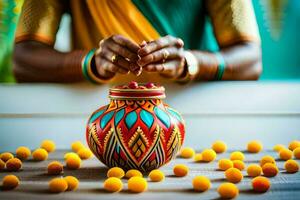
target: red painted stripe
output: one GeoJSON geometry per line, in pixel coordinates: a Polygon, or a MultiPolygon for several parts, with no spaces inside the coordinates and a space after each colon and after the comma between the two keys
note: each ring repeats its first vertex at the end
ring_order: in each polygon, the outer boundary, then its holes
{"type": "Polygon", "coordinates": [[[164,92],[143,92],[145,93],[137,92],[114,92],[110,91],[109,94],[109,95],[117,97],[119,96],[120,97],[151,97],[160,96],[164,95],[164,92]]]}

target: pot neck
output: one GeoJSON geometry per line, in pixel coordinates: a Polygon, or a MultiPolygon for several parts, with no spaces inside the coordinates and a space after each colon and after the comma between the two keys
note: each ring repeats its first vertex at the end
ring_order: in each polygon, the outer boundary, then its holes
{"type": "Polygon", "coordinates": [[[158,87],[152,88],[140,87],[135,89],[129,88],[124,88],[118,87],[110,88],[109,93],[109,98],[112,100],[143,100],[160,99],[164,99],[165,97],[165,91],[164,87],[160,86],[158,87]]]}

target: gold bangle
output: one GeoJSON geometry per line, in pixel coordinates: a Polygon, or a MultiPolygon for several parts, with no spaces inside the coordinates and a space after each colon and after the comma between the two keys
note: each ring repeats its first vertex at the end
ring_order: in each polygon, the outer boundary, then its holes
{"type": "Polygon", "coordinates": [[[89,75],[91,79],[97,83],[108,83],[111,79],[112,78],[108,79],[102,79],[98,77],[93,73],[91,65],[91,60],[93,59],[89,60],[87,68],[88,75],[89,75]]]}
{"type": "Polygon", "coordinates": [[[91,63],[92,60],[95,55],[95,51],[94,49],[90,51],[86,54],[86,55],[82,60],[82,70],[84,77],[88,80],[93,83],[107,83],[110,79],[105,80],[98,77],[93,73],[91,63]]]}

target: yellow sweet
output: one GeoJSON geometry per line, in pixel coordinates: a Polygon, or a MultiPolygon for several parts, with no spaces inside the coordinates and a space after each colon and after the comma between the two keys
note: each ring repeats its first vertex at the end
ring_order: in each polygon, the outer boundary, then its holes
{"type": "Polygon", "coordinates": [[[128,187],[129,191],[136,193],[138,193],[143,192],[147,190],[147,182],[144,178],[140,177],[133,177],[128,180],[128,187]]]}
{"type": "Polygon", "coordinates": [[[84,160],[91,158],[93,154],[90,149],[86,148],[82,148],[80,149],[79,149],[77,153],[80,158],[84,160]]]}
{"type": "Polygon", "coordinates": [[[300,147],[300,141],[299,140],[295,140],[291,142],[290,141],[288,148],[288,149],[292,151],[298,147],[300,147]]]}
{"type": "Polygon", "coordinates": [[[165,177],[164,173],[160,170],[159,169],[155,169],[153,170],[149,173],[149,177],[151,181],[155,182],[159,182],[163,181],[165,177]]]}
{"type": "Polygon", "coordinates": [[[76,177],[72,176],[66,176],[65,178],[64,176],[65,181],[66,181],[68,186],[67,189],[69,191],[74,191],[78,188],[79,182],[79,181],[76,177]]]}
{"type": "Polygon", "coordinates": [[[261,175],[262,171],[261,165],[260,167],[258,164],[250,164],[247,169],[247,174],[251,177],[256,177],[261,175]]]}
{"type": "Polygon", "coordinates": [[[260,152],[263,148],[262,144],[261,143],[261,142],[254,140],[255,141],[250,141],[247,146],[247,148],[248,152],[252,153],[256,153],[260,152]]]}
{"type": "Polygon", "coordinates": [[[231,183],[222,183],[218,188],[218,190],[217,190],[221,198],[227,199],[231,199],[236,197],[237,195],[238,197],[239,191],[239,190],[235,184],[231,183]]]}
{"type": "Polygon", "coordinates": [[[118,167],[112,167],[114,168],[110,168],[107,173],[107,177],[115,177],[121,179],[123,176],[124,178],[125,173],[123,169],[118,167]]]}
{"type": "Polygon", "coordinates": [[[192,182],[194,190],[197,191],[203,192],[209,189],[210,189],[211,185],[211,183],[209,179],[207,177],[203,176],[196,176],[193,180],[192,182]]]}
{"type": "Polygon", "coordinates": [[[182,158],[192,158],[195,154],[195,152],[193,148],[189,147],[184,147],[186,148],[182,148],[180,155],[182,158]]]}
{"type": "Polygon", "coordinates": [[[34,160],[39,161],[43,161],[47,159],[48,157],[48,153],[45,149],[39,148],[37,149],[34,151],[33,150],[32,156],[34,160]]]}
{"type": "Polygon", "coordinates": [[[245,169],[245,165],[243,161],[239,160],[234,160],[232,161],[233,163],[233,167],[239,169],[241,171],[245,169]]]}
{"type": "Polygon", "coordinates": [[[205,149],[201,152],[202,156],[202,160],[206,162],[210,162],[215,160],[216,158],[216,152],[212,149],[205,149]]]}
{"type": "Polygon", "coordinates": [[[77,154],[73,152],[68,152],[64,154],[64,160],[65,160],[70,156],[75,156],[79,157],[78,154],[77,154]]]}
{"type": "Polygon", "coordinates": [[[279,171],[276,165],[272,163],[267,163],[263,165],[262,169],[264,176],[268,177],[272,177],[276,176],[279,171]]]}
{"type": "Polygon", "coordinates": [[[85,147],[80,141],[76,141],[72,143],[71,146],[71,147],[74,152],[78,152],[81,148],[85,148],[85,147]]]}
{"type": "Polygon", "coordinates": [[[71,155],[73,156],[69,156],[66,160],[66,164],[67,168],[72,169],[79,169],[81,165],[81,158],[80,160],[79,156],[77,156],[71,155]]]}
{"type": "Polygon", "coordinates": [[[63,192],[67,190],[68,186],[68,185],[67,181],[63,178],[55,178],[49,181],[49,188],[50,192],[57,193],[63,192]]]}
{"type": "Polygon", "coordinates": [[[143,175],[139,170],[133,169],[131,169],[127,171],[125,175],[125,177],[129,179],[130,178],[135,176],[142,177],[143,177],[143,175]]]}
{"type": "Polygon", "coordinates": [[[254,191],[264,193],[262,192],[266,192],[270,187],[270,183],[271,184],[268,178],[261,176],[257,176],[259,177],[256,177],[251,181],[252,185],[254,191]]]}
{"type": "Polygon", "coordinates": [[[212,144],[212,149],[217,153],[222,153],[226,151],[227,150],[227,146],[225,142],[218,140],[216,141],[212,144]]]}
{"type": "Polygon", "coordinates": [[[242,175],[241,171],[236,168],[230,168],[225,171],[225,176],[228,181],[233,183],[237,183],[241,181],[243,178],[243,173],[242,175]]]}
{"type": "Polygon", "coordinates": [[[119,178],[114,177],[110,177],[108,178],[104,181],[104,182],[103,186],[106,191],[111,192],[117,192],[121,191],[123,187],[123,183],[122,182],[119,178]]]}
{"type": "Polygon", "coordinates": [[[8,171],[17,171],[21,169],[22,165],[22,163],[20,159],[16,158],[13,158],[9,159],[6,163],[6,167],[8,171]]]}
{"type": "Polygon", "coordinates": [[[1,170],[5,169],[5,162],[0,159],[0,170],[1,170]]]}
{"type": "Polygon", "coordinates": [[[276,144],[273,148],[274,151],[279,152],[281,149],[286,148],[284,145],[280,144],[276,144]]]}
{"type": "Polygon", "coordinates": [[[233,160],[239,160],[243,161],[245,158],[245,157],[243,153],[239,151],[234,151],[236,152],[232,152],[230,156],[230,159],[233,160]]]}
{"type": "Polygon", "coordinates": [[[178,164],[174,166],[173,171],[175,176],[179,177],[183,177],[187,175],[189,171],[189,169],[186,165],[182,164],[178,164]]]}
{"type": "Polygon", "coordinates": [[[202,160],[202,154],[200,153],[196,154],[195,153],[194,160],[196,162],[201,162],[202,160]]]}
{"type": "Polygon", "coordinates": [[[56,147],[55,143],[51,140],[45,140],[43,141],[42,142],[40,148],[44,149],[49,153],[55,151],[56,147]]]}
{"type": "Polygon", "coordinates": [[[293,152],[291,150],[287,149],[283,149],[279,151],[279,157],[283,160],[288,160],[292,158],[293,156],[293,152]]]}
{"type": "Polygon", "coordinates": [[[14,158],[14,155],[12,153],[8,152],[3,152],[5,153],[0,154],[0,159],[6,163],[9,159],[14,158]]]}
{"type": "Polygon", "coordinates": [[[24,160],[28,159],[31,154],[31,152],[29,148],[24,146],[20,146],[22,147],[18,147],[16,150],[16,157],[22,160],[24,160]]]}
{"type": "Polygon", "coordinates": [[[276,163],[274,158],[273,157],[269,155],[266,155],[262,157],[260,161],[260,164],[261,168],[264,164],[268,163],[272,163],[275,164],[276,163]]]}
{"type": "Polygon", "coordinates": [[[7,175],[3,178],[2,183],[3,190],[4,189],[8,190],[16,188],[20,183],[19,178],[14,175],[7,175]]]}
{"type": "Polygon", "coordinates": [[[227,159],[220,159],[218,163],[219,169],[224,171],[228,169],[233,167],[233,162],[231,160],[227,159]]]}
{"type": "Polygon", "coordinates": [[[56,161],[52,161],[54,162],[49,163],[47,169],[49,175],[57,175],[62,173],[63,171],[63,166],[60,162],[56,161]]]}
{"type": "Polygon", "coordinates": [[[299,171],[299,165],[297,161],[293,160],[287,160],[284,165],[284,167],[288,173],[295,173],[299,171]]]}
{"type": "Polygon", "coordinates": [[[296,159],[300,159],[300,147],[298,147],[293,150],[293,154],[296,159]]]}

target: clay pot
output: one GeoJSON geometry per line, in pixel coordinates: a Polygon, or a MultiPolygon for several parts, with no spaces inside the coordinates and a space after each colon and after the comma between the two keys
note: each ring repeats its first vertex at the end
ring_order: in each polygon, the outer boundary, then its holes
{"type": "Polygon", "coordinates": [[[91,150],[99,160],[109,167],[113,167],[117,166],[126,169],[137,169],[141,171],[149,171],[165,164],[175,157],[183,143],[185,134],[185,124],[181,115],[175,110],[171,108],[162,101],[165,97],[165,91],[164,87],[154,85],[153,83],[139,84],[132,82],[127,85],[124,85],[111,88],[109,92],[110,103],[100,108],[93,113],[89,119],[86,130],[86,136],[87,142],[91,150]]]}

